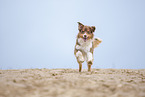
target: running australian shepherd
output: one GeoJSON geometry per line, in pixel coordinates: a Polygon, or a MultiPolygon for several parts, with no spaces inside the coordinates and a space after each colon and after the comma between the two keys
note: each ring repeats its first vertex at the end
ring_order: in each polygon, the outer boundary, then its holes
{"type": "Polygon", "coordinates": [[[94,38],[94,33],[96,28],[94,27],[96,26],[88,26],[81,24],[83,23],[78,22],[78,28],[79,32],[77,36],[75,48],[74,53],[76,57],[77,61],[79,65],[79,72],[81,72],[82,68],[82,64],[85,60],[87,63],[88,67],[88,71],[91,71],[91,66],[93,63],[94,58],[93,57],[94,48],[96,48],[102,41],[102,40],[98,38],[94,38]]]}

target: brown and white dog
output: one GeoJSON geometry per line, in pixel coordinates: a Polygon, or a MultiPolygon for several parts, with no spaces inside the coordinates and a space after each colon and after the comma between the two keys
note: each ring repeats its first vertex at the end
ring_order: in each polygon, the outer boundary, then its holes
{"type": "Polygon", "coordinates": [[[81,72],[82,68],[82,64],[85,60],[87,63],[88,67],[88,71],[91,71],[91,66],[93,63],[94,57],[93,59],[93,54],[94,48],[96,48],[102,41],[102,40],[98,38],[94,38],[94,33],[96,28],[94,27],[96,26],[88,26],[81,24],[83,23],[78,22],[78,26],[79,34],[78,32],[75,48],[74,53],[76,57],[77,61],[79,65],[79,72],[81,72]]]}

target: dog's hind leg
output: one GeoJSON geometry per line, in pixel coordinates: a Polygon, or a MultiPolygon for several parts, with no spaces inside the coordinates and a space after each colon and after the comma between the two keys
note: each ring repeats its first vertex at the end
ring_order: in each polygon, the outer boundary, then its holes
{"type": "Polygon", "coordinates": [[[88,69],[89,73],[91,70],[91,66],[93,63],[93,59],[94,61],[93,56],[94,55],[90,52],[88,52],[87,55],[87,61],[88,69]]]}
{"type": "Polygon", "coordinates": [[[93,64],[90,60],[88,63],[87,61],[88,68],[88,72],[92,71],[91,70],[91,65],[93,64]]]}
{"type": "Polygon", "coordinates": [[[81,62],[77,62],[79,63],[79,72],[81,72],[82,68],[82,63],[81,62]]]}
{"type": "Polygon", "coordinates": [[[78,65],[79,63],[79,72],[81,72],[82,68],[82,64],[85,60],[81,51],[78,51],[76,54],[78,65]]]}

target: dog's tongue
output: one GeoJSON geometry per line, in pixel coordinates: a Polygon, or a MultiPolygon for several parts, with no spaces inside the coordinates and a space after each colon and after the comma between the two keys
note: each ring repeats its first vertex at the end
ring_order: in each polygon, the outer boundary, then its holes
{"type": "Polygon", "coordinates": [[[85,43],[87,39],[87,38],[83,38],[84,40],[85,43]]]}

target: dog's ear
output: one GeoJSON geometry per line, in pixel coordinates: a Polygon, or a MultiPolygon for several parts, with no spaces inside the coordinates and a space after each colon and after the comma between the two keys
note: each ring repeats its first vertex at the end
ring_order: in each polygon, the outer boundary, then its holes
{"type": "Polygon", "coordinates": [[[84,26],[82,23],[78,22],[77,21],[78,25],[78,30],[81,31],[84,26]]]}
{"type": "Polygon", "coordinates": [[[91,26],[91,31],[94,32],[96,28],[95,26],[91,26]]]}

